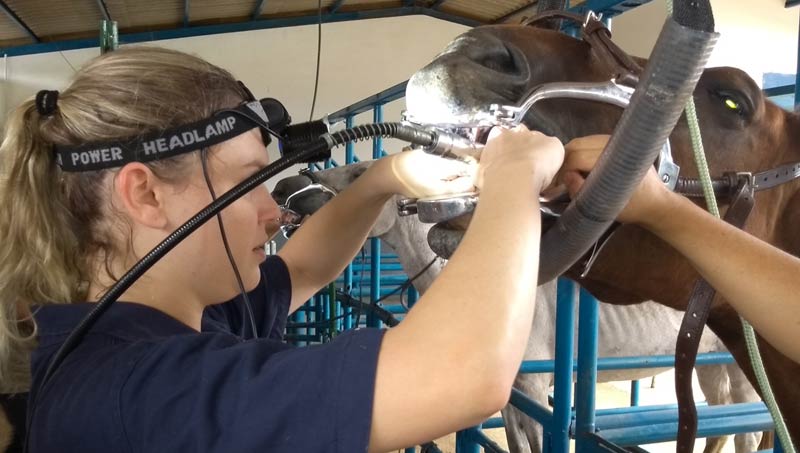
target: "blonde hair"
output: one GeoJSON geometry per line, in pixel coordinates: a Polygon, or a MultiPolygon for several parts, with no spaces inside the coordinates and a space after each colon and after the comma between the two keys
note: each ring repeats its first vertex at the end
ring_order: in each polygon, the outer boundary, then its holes
{"type": "MultiPolygon", "coordinates": [[[[86,300],[88,283],[95,277],[97,259],[102,259],[109,270],[109,257],[121,251],[123,245],[114,243],[108,225],[112,170],[77,173],[62,172],[55,162],[54,145],[75,145],[133,137],[200,120],[219,110],[237,105],[245,99],[245,94],[231,74],[199,58],[176,51],[151,47],[125,47],[94,59],[77,73],[71,85],[59,95],[56,111],[51,115],[40,116],[32,99],[25,102],[9,116],[0,152],[0,285],[0,393],[26,391],[30,384],[29,355],[35,344],[36,329],[29,311],[33,305],[69,303],[86,300]]],[[[178,179],[186,168],[190,154],[149,164],[158,177],[178,179]]]]}

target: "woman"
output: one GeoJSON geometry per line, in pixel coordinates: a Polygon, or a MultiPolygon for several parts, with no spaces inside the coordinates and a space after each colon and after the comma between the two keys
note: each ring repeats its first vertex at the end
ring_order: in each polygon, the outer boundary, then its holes
{"type": "Polygon", "coordinates": [[[263,186],[224,209],[219,223],[210,221],[180,244],[133,284],[97,323],[44,387],[39,384],[49,361],[66,336],[113,282],[143,255],[213,199],[269,163],[260,129],[254,126],[230,136],[214,146],[156,160],[147,157],[158,131],[188,129],[244,105],[249,96],[229,73],[195,57],[165,49],[124,48],[97,58],[81,70],[64,93],[44,92],[12,113],[1,150],[0,229],[4,242],[0,264],[0,295],[3,329],[0,338],[0,379],[7,392],[31,389],[30,451],[292,451],[386,451],[413,445],[479,422],[505,405],[522,356],[532,316],[538,264],[538,192],[549,183],[564,157],[559,141],[520,129],[494,132],[483,153],[479,169],[412,152],[383,158],[305,224],[277,256],[265,260],[263,246],[277,226],[278,208],[263,186]],[[434,195],[471,188],[474,182],[481,190],[481,205],[461,246],[441,276],[398,327],[388,332],[368,328],[350,332],[323,346],[292,348],[280,341],[286,316],[341,272],[356,253],[384,204],[393,194],[434,195]],[[230,300],[240,291],[230,261],[241,271],[242,287],[251,292],[259,339],[241,339],[241,308],[230,300]],[[414,166],[431,170],[424,181],[415,178],[414,166]],[[126,143],[138,152],[123,156],[119,150],[126,143]],[[232,256],[229,261],[222,241],[225,230],[232,256]],[[31,378],[26,374],[31,349],[31,378]]]}

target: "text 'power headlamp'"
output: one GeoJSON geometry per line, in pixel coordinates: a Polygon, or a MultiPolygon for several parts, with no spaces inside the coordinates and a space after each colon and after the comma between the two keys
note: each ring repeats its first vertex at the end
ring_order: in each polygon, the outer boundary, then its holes
{"type": "MultiPolygon", "coordinates": [[[[274,135],[279,141],[279,149],[282,156],[295,153],[328,131],[327,125],[321,120],[291,126],[291,118],[283,104],[272,98],[265,98],[259,101],[251,100],[235,108],[222,110],[206,119],[185,125],[117,141],[112,141],[74,146],[55,146],[56,162],[64,171],[73,172],[94,171],[122,166],[130,162],[146,162],[164,159],[216,145],[258,127],[265,147],[270,144],[274,135]]],[[[318,162],[330,158],[330,150],[302,159],[304,163],[318,162]]]]}

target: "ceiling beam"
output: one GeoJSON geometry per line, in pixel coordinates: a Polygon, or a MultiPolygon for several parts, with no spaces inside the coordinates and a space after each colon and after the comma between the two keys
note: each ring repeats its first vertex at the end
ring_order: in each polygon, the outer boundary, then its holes
{"type": "Polygon", "coordinates": [[[266,3],[266,0],[258,0],[251,16],[252,21],[253,20],[257,20],[261,15],[264,7],[266,3]]]}
{"type": "Polygon", "coordinates": [[[526,11],[537,5],[538,1],[533,1],[502,16],[495,21],[495,23],[502,23],[513,17],[526,11]]]}
{"type": "Polygon", "coordinates": [[[190,0],[184,0],[184,6],[183,23],[183,27],[187,27],[189,26],[190,18],[190,0]]]}
{"type": "Polygon", "coordinates": [[[36,43],[41,42],[40,38],[34,32],[3,0],[0,0],[0,7],[7,16],[32,39],[36,43]]]}
{"type": "Polygon", "coordinates": [[[341,7],[345,0],[337,0],[329,7],[328,14],[333,14],[337,12],[340,7],[341,7]]]}
{"type": "Polygon", "coordinates": [[[105,0],[96,0],[98,7],[99,8],[104,20],[108,21],[112,21],[111,17],[108,10],[107,6],[104,1],[105,0]]]}
{"type": "Polygon", "coordinates": [[[439,9],[440,6],[448,0],[435,0],[430,6],[430,8],[435,10],[439,9]]]}

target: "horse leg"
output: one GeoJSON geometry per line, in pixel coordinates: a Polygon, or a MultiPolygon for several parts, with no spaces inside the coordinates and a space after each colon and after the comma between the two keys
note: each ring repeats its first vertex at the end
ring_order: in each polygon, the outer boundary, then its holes
{"type": "Polygon", "coordinates": [[[6,452],[8,448],[13,440],[14,433],[13,428],[5,413],[4,409],[0,408],[0,452],[6,452]]]}
{"type": "MultiPolygon", "coordinates": [[[[726,369],[730,380],[730,392],[733,403],[755,402],[762,400],[745,375],[736,363],[726,365],[726,369]]],[[[734,440],[736,453],[743,453],[757,451],[763,449],[760,444],[762,439],[763,433],[743,433],[735,435],[734,440]]],[[[772,448],[771,444],[768,448],[772,448]]]]}
{"type": "MultiPolygon", "coordinates": [[[[696,371],[700,387],[704,395],[709,406],[728,404],[731,402],[729,379],[725,365],[706,365],[696,367],[696,371]]],[[[727,440],[727,436],[721,436],[719,437],[707,438],[704,453],[720,453],[727,440]]]]}
{"type": "MultiPolygon", "coordinates": [[[[505,424],[506,436],[510,453],[526,453],[530,452],[537,453],[542,451],[542,427],[539,423],[509,404],[502,411],[502,416],[505,424]]],[[[544,374],[519,374],[515,380],[514,387],[542,405],[547,405],[547,393],[550,381],[550,375],[544,374]]]]}

